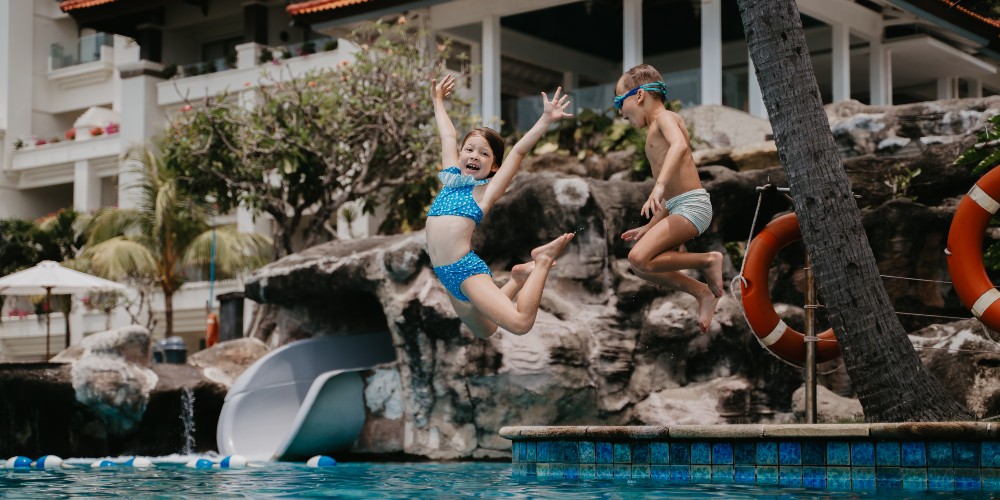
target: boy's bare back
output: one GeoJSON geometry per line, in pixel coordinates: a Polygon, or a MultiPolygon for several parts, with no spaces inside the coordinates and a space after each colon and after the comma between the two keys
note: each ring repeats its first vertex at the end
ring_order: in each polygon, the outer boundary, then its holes
{"type": "Polygon", "coordinates": [[[645,153],[651,165],[654,179],[660,178],[660,172],[666,165],[668,153],[673,142],[681,142],[683,146],[683,153],[674,166],[675,170],[667,179],[665,187],[665,200],[689,191],[702,187],[691,151],[690,140],[686,124],[681,116],[674,112],[664,109],[657,116],[649,125],[645,145],[645,153]]]}

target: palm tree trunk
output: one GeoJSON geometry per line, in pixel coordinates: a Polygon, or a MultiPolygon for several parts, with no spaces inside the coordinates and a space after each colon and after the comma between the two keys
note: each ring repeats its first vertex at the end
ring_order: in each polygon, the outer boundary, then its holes
{"type": "Polygon", "coordinates": [[[165,338],[168,338],[173,335],[173,307],[172,300],[173,290],[165,287],[163,288],[164,298],[164,308],[165,330],[165,338]]]}
{"type": "Polygon", "coordinates": [[[750,52],[770,118],[781,163],[788,177],[806,248],[812,259],[817,284],[842,351],[848,373],[856,389],[868,421],[909,421],[970,420],[973,415],[956,402],[924,367],[896,315],[884,288],[826,116],[802,29],[801,20],[794,0],[737,0],[750,52]]]}

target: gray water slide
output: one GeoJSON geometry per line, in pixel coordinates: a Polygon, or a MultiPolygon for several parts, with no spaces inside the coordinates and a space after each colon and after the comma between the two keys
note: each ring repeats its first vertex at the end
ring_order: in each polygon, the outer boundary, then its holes
{"type": "Polygon", "coordinates": [[[395,360],[395,351],[388,331],[352,335],[315,337],[290,343],[269,353],[250,366],[233,384],[226,396],[217,427],[217,445],[221,455],[241,454],[251,460],[302,460],[318,454],[328,454],[349,449],[362,429],[365,414],[362,379],[358,371],[395,360]]]}

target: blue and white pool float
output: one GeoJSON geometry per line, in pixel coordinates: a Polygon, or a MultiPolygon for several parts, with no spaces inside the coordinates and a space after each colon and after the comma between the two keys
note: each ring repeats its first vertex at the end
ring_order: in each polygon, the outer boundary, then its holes
{"type": "Polygon", "coordinates": [[[314,456],[307,461],[306,465],[310,467],[329,467],[336,466],[337,462],[331,457],[323,455],[314,456]]]}
{"type": "Polygon", "coordinates": [[[245,467],[249,464],[247,458],[242,455],[237,454],[224,457],[218,464],[219,468],[240,468],[245,467]]]}
{"type": "Polygon", "coordinates": [[[34,463],[34,468],[38,470],[53,469],[59,468],[63,465],[63,460],[61,457],[54,455],[44,455],[36,460],[34,463]]]}
{"type": "Polygon", "coordinates": [[[121,464],[121,465],[126,466],[137,468],[148,468],[153,466],[152,462],[148,458],[142,457],[133,457],[121,464]]]}
{"type": "Polygon", "coordinates": [[[30,458],[22,456],[14,456],[6,460],[5,464],[5,468],[12,469],[30,469],[32,462],[30,458]]]}
{"type": "Polygon", "coordinates": [[[202,458],[197,459],[193,459],[186,463],[186,467],[190,468],[201,469],[211,469],[215,464],[210,460],[202,458]]]}
{"type": "Polygon", "coordinates": [[[118,464],[110,460],[101,459],[95,461],[91,463],[90,468],[107,468],[114,467],[118,464]]]}

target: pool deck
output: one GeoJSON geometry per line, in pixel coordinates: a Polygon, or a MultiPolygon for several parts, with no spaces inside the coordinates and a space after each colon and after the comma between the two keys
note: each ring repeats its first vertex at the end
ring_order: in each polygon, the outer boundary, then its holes
{"type": "Polygon", "coordinates": [[[691,484],[702,483],[732,483],[842,490],[1000,491],[1000,422],[908,422],[904,423],[679,425],[663,426],[511,426],[500,428],[499,435],[512,441],[513,476],[523,478],[631,481],[691,484]]]}

